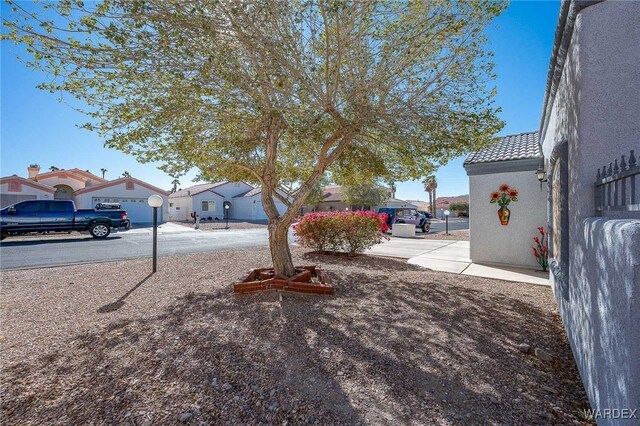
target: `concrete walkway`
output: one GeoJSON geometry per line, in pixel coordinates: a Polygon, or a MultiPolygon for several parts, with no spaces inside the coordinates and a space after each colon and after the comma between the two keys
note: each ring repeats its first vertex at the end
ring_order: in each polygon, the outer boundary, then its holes
{"type": "Polygon", "coordinates": [[[408,263],[434,270],[439,271],[519,282],[523,282],[540,285],[549,285],[548,274],[528,269],[524,269],[472,263],[470,256],[470,245],[468,241],[429,240],[391,237],[391,239],[373,247],[366,253],[374,255],[409,259],[408,263]]]}

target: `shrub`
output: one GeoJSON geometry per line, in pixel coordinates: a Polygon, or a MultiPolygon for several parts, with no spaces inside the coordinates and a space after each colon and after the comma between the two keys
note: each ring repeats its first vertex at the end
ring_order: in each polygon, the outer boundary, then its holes
{"type": "Polygon", "coordinates": [[[386,214],[378,214],[368,211],[330,211],[311,213],[302,216],[294,226],[294,233],[297,243],[304,247],[310,248],[320,252],[330,251],[335,252],[341,251],[354,255],[362,252],[381,242],[383,238],[387,238],[384,233],[388,230],[386,214]]]}
{"type": "Polygon", "coordinates": [[[538,231],[541,236],[539,237],[533,237],[533,240],[536,244],[536,246],[532,246],[533,253],[537,261],[541,266],[543,271],[547,271],[548,265],[548,240],[543,227],[538,227],[538,231]]]}

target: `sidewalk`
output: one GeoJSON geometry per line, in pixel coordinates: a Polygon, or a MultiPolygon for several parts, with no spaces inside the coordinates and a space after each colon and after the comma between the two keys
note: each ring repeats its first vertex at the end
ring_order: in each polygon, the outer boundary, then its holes
{"type": "MultiPolygon", "coordinates": [[[[176,233],[196,231],[196,230],[190,227],[170,222],[166,222],[158,225],[158,234],[176,233]]],[[[134,227],[133,229],[118,231],[121,233],[134,234],[144,234],[153,232],[153,227],[145,224],[138,228],[134,227]]]]}
{"type": "Polygon", "coordinates": [[[408,263],[434,270],[459,274],[468,275],[541,285],[549,285],[548,274],[528,269],[484,265],[473,263],[469,257],[470,246],[468,241],[429,240],[391,237],[391,239],[380,244],[367,251],[368,254],[382,256],[403,258],[408,259],[408,263]]]}

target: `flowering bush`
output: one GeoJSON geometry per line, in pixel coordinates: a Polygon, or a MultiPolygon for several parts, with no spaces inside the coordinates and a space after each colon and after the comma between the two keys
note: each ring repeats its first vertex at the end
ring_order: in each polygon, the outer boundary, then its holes
{"type": "Polygon", "coordinates": [[[499,191],[494,192],[491,194],[491,198],[490,203],[497,203],[501,206],[508,205],[511,201],[518,202],[518,190],[511,188],[506,184],[502,184],[499,188],[499,191]]]}
{"type": "Polygon", "coordinates": [[[539,263],[543,270],[543,271],[547,271],[548,265],[548,240],[542,226],[537,228],[541,235],[540,237],[536,236],[532,239],[537,245],[531,247],[537,262],[539,263]]]}
{"type": "Polygon", "coordinates": [[[310,248],[320,252],[330,251],[334,252],[343,251],[352,255],[363,252],[374,245],[380,243],[383,238],[388,238],[384,233],[388,231],[387,214],[378,214],[368,211],[329,211],[310,213],[302,216],[294,226],[294,233],[297,243],[304,247],[310,248]]]}

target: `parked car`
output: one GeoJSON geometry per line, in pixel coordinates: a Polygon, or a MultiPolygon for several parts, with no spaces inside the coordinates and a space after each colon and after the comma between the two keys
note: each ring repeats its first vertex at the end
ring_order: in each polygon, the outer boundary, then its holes
{"type": "Polygon", "coordinates": [[[425,233],[430,232],[430,220],[425,215],[418,212],[414,209],[400,208],[380,208],[377,213],[385,213],[389,216],[387,223],[391,229],[394,223],[398,223],[415,224],[416,228],[420,229],[425,233]]]}
{"type": "Polygon", "coordinates": [[[17,203],[0,210],[0,240],[8,236],[29,233],[41,233],[79,231],[88,231],[95,238],[106,238],[113,228],[125,227],[127,223],[126,211],[109,209],[105,210],[82,209],[77,210],[73,201],[67,200],[56,200],[52,201],[38,200],[30,200],[17,203]]]}

